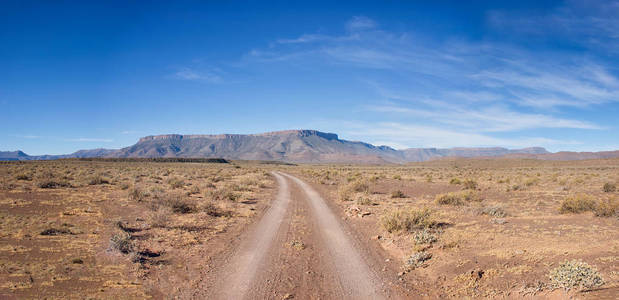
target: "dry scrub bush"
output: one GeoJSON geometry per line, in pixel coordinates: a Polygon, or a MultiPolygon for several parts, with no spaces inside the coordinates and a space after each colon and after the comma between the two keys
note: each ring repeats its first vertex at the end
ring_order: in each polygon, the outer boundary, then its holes
{"type": "Polygon", "coordinates": [[[367,182],[360,180],[355,180],[339,188],[338,192],[339,198],[342,201],[349,201],[353,200],[352,197],[355,193],[368,193],[369,191],[369,185],[367,182]]]}
{"type": "Polygon", "coordinates": [[[438,223],[434,218],[431,210],[426,208],[424,209],[418,209],[402,210],[400,209],[389,212],[385,214],[381,217],[381,225],[389,232],[406,231],[411,232],[417,229],[437,227],[438,223]]]}
{"type": "Polygon", "coordinates": [[[478,185],[477,182],[471,179],[468,179],[463,182],[463,189],[468,190],[473,190],[477,189],[478,185]]]}
{"type": "Polygon", "coordinates": [[[454,185],[458,185],[462,183],[459,178],[452,178],[449,183],[454,185]]]}
{"type": "Polygon", "coordinates": [[[168,225],[171,213],[172,213],[170,208],[166,207],[159,207],[156,211],[152,212],[149,217],[151,226],[153,227],[164,228],[168,225]]]}
{"type": "Polygon", "coordinates": [[[168,180],[168,184],[174,189],[179,188],[183,188],[185,185],[185,183],[182,179],[178,178],[172,178],[168,180]]]}
{"type": "Polygon", "coordinates": [[[498,205],[496,206],[492,206],[486,207],[481,210],[481,214],[486,215],[497,218],[502,218],[507,216],[507,214],[503,207],[498,205]]]}
{"type": "Polygon", "coordinates": [[[391,198],[406,198],[406,195],[400,190],[396,190],[391,193],[391,198]]]}
{"type": "Polygon", "coordinates": [[[431,244],[437,241],[438,240],[434,230],[431,230],[427,228],[418,231],[414,233],[413,237],[413,241],[418,245],[423,244],[431,244]]]}
{"type": "Polygon", "coordinates": [[[408,257],[406,261],[406,266],[411,269],[417,268],[418,267],[423,266],[424,263],[432,258],[432,254],[424,251],[420,251],[422,252],[417,252],[408,257]]]}
{"type": "Polygon", "coordinates": [[[230,201],[234,201],[238,200],[240,196],[236,193],[231,190],[227,187],[222,187],[224,188],[209,191],[206,193],[206,197],[208,197],[215,201],[221,201],[225,200],[230,201]]]}
{"type": "Polygon", "coordinates": [[[88,184],[91,185],[109,184],[109,180],[108,180],[100,175],[93,175],[89,180],[88,184]]]}
{"type": "Polygon", "coordinates": [[[602,200],[597,203],[595,210],[595,215],[601,217],[611,217],[617,215],[619,212],[619,201],[615,199],[605,199],[607,200],[602,200]]]}
{"type": "Polygon", "coordinates": [[[465,192],[438,194],[435,198],[435,203],[442,205],[456,205],[454,206],[464,205],[469,202],[479,202],[483,200],[479,195],[472,191],[467,191],[465,192]]]}
{"type": "Polygon", "coordinates": [[[41,188],[49,189],[65,187],[71,187],[71,184],[68,182],[63,180],[48,179],[44,180],[43,180],[38,183],[38,187],[41,188]]]}
{"type": "Polygon", "coordinates": [[[616,187],[615,184],[611,183],[605,183],[603,187],[603,191],[607,193],[611,193],[616,191],[616,187]]]}
{"type": "Polygon", "coordinates": [[[24,180],[28,181],[32,180],[32,176],[28,174],[24,173],[21,173],[15,176],[17,177],[14,177],[18,180],[24,180]]]}
{"type": "Polygon", "coordinates": [[[134,187],[130,189],[128,195],[129,195],[129,199],[133,201],[140,202],[144,201],[148,195],[147,194],[147,193],[137,187],[134,187]]]}
{"type": "Polygon", "coordinates": [[[110,240],[110,247],[119,251],[125,254],[126,254],[130,253],[134,251],[134,245],[132,240],[131,239],[131,235],[125,232],[121,232],[113,235],[110,240]]]}
{"type": "Polygon", "coordinates": [[[566,261],[562,263],[556,268],[550,271],[549,276],[551,280],[551,285],[556,288],[563,288],[567,290],[575,288],[582,289],[589,289],[603,285],[604,281],[603,279],[596,269],[586,263],[579,260],[574,260],[570,261],[566,261]]]}
{"type": "Polygon", "coordinates": [[[564,214],[567,213],[580,213],[588,211],[594,211],[596,207],[596,203],[595,199],[591,196],[584,194],[576,194],[578,195],[571,196],[563,200],[559,209],[560,213],[564,214]]]}

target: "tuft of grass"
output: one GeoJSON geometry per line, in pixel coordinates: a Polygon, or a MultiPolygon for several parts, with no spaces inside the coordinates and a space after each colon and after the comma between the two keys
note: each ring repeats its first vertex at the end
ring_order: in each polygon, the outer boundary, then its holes
{"type": "Polygon", "coordinates": [[[185,182],[182,179],[178,178],[172,178],[168,180],[168,184],[169,184],[171,188],[175,189],[178,188],[182,188],[185,186],[185,182]]]}
{"type": "Polygon", "coordinates": [[[122,253],[126,254],[130,253],[134,251],[134,245],[130,234],[125,232],[121,232],[113,235],[110,240],[110,247],[119,251],[122,253]]]}
{"type": "Polygon", "coordinates": [[[423,266],[424,263],[432,258],[432,254],[424,251],[420,251],[422,252],[417,252],[408,257],[406,261],[406,265],[407,267],[412,269],[423,266]]]}
{"type": "Polygon", "coordinates": [[[580,213],[588,211],[594,211],[596,208],[596,202],[592,196],[584,194],[578,194],[565,198],[562,202],[559,211],[561,214],[572,213],[580,213]]]}
{"type": "Polygon", "coordinates": [[[589,289],[603,285],[604,281],[600,274],[595,268],[580,260],[573,260],[569,261],[565,261],[556,268],[550,271],[549,276],[551,281],[551,285],[556,288],[563,288],[567,290],[576,288],[582,290],[589,289]]]}
{"type": "Polygon", "coordinates": [[[32,180],[32,176],[28,174],[25,173],[21,173],[15,176],[17,177],[14,177],[18,180],[23,180],[28,181],[32,180]]]}
{"type": "Polygon", "coordinates": [[[134,187],[129,190],[129,199],[133,201],[140,202],[144,201],[146,199],[147,195],[148,194],[139,188],[135,187],[134,187]]]}
{"type": "Polygon", "coordinates": [[[507,216],[507,214],[505,210],[502,206],[490,206],[482,209],[481,214],[486,215],[497,218],[503,218],[507,216]]]}
{"type": "Polygon", "coordinates": [[[458,178],[452,178],[449,183],[454,185],[458,185],[462,183],[460,179],[458,178]]]}
{"type": "Polygon", "coordinates": [[[614,183],[606,182],[603,187],[603,191],[607,193],[611,193],[616,191],[616,185],[614,183]]]}
{"type": "Polygon", "coordinates": [[[358,180],[354,180],[349,183],[339,188],[338,193],[339,199],[342,201],[352,201],[354,193],[369,193],[369,185],[366,181],[358,180]]]}
{"type": "Polygon", "coordinates": [[[469,202],[479,202],[483,200],[479,195],[472,191],[468,191],[464,192],[454,193],[438,194],[435,198],[435,203],[442,205],[453,205],[455,206],[464,205],[469,202]]]}
{"type": "Polygon", "coordinates": [[[431,244],[437,241],[438,239],[434,231],[427,228],[423,229],[415,232],[413,236],[413,240],[417,245],[426,244],[431,244]]]}
{"type": "Polygon", "coordinates": [[[66,187],[72,187],[70,183],[66,181],[62,180],[48,179],[42,181],[38,183],[38,187],[40,188],[49,189],[59,188],[66,187]]]}
{"type": "Polygon", "coordinates": [[[39,234],[41,235],[48,236],[52,236],[64,234],[73,234],[69,229],[63,228],[49,228],[44,230],[39,234]]]}
{"type": "Polygon", "coordinates": [[[423,209],[397,210],[388,212],[381,217],[381,225],[389,232],[406,231],[411,232],[417,229],[430,228],[436,227],[438,223],[435,219],[431,210],[427,208],[423,209]]]}
{"type": "Polygon", "coordinates": [[[470,179],[466,179],[462,184],[463,184],[463,189],[468,190],[476,190],[478,186],[478,183],[474,180],[470,179]]]}
{"type": "Polygon", "coordinates": [[[400,190],[396,190],[391,193],[391,198],[406,198],[406,195],[400,190]]]}
{"type": "Polygon", "coordinates": [[[93,175],[89,180],[88,184],[90,185],[94,185],[109,184],[109,180],[105,178],[100,175],[93,175]]]}
{"type": "Polygon", "coordinates": [[[171,212],[170,208],[164,207],[159,207],[158,209],[150,214],[150,223],[152,227],[162,228],[166,228],[169,222],[170,218],[171,212]]]}
{"type": "Polygon", "coordinates": [[[171,208],[174,213],[186,214],[196,212],[196,206],[189,202],[189,200],[184,198],[180,196],[171,196],[166,199],[166,204],[171,208]]]}
{"type": "Polygon", "coordinates": [[[602,200],[597,203],[596,207],[594,212],[596,216],[601,217],[611,217],[617,215],[619,212],[619,201],[615,199],[605,199],[607,200],[602,200]]]}

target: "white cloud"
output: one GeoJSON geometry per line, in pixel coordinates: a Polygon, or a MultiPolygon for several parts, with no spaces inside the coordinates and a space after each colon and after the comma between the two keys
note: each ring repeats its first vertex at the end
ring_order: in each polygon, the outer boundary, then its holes
{"type": "Polygon", "coordinates": [[[373,20],[367,17],[363,16],[354,16],[353,18],[346,23],[346,28],[350,31],[373,29],[377,27],[377,23],[373,20]]]}
{"type": "Polygon", "coordinates": [[[398,149],[414,147],[432,147],[447,148],[455,145],[463,147],[474,147],[501,146],[513,148],[519,148],[537,146],[574,145],[579,143],[573,141],[567,141],[544,138],[545,137],[533,137],[523,136],[512,138],[500,138],[482,134],[451,130],[429,126],[424,126],[413,124],[405,124],[393,122],[380,122],[376,123],[356,123],[343,132],[344,135],[354,138],[363,138],[374,143],[393,145],[398,149]]]}
{"type": "Polygon", "coordinates": [[[201,81],[211,83],[219,83],[223,80],[220,76],[210,71],[199,71],[189,68],[182,68],[170,77],[181,80],[196,81],[201,81]]]}

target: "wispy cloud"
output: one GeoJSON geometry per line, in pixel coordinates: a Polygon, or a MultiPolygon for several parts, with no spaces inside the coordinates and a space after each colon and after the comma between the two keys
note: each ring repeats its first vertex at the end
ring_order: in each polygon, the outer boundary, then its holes
{"type": "Polygon", "coordinates": [[[455,145],[466,147],[474,147],[495,146],[500,145],[505,147],[516,148],[536,146],[542,146],[571,145],[578,144],[578,142],[552,139],[541,137],[519,136],[512,138],[498,138],[483,134],[465,132],[437,127],[393,122],[365,123],[355,122],[357,123],[348,123],[343,133],[346,136],[354,139],[359,138],[365,138],[378,145],[382,144],[401,149],[412,147],[427,147],[430,145],[433,147],[452,147],[455,145]]]}
{"type": "Polygon", "coordinates": [[[377,23],[373,20],[367,17],[363,16],[356,16],[349,20],[346,24],[346,28],[350,31],[373,29],[377,27],[377,23]]]}
{"type": "Polygon", "coordinates": [[[172,78],[180,80],[197,81],[212,83],[218,83],[222,82],[222,78],[218,75],[211,71],[197,70],[190,68],[183,68],[171,75],[172,78]]]}

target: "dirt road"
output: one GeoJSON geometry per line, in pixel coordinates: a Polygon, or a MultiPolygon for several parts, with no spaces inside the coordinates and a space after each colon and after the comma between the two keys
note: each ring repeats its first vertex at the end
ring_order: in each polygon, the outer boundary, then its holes
{"type": "Polygon", "coordinates": [[[279,187],[276,199],[258,222],[241,237],[241,241],[229,261],[221,266],[215,283],[210,294],[211,299],[280,299],[284,298],[357,299],[379,299],[393,297],[377,270],[372,270],[366,261],[378,261],[369,252],[364,250],[345,229],[324,200],[312,187],[296,177],[280,172],[273,172],[279,187]]]}

